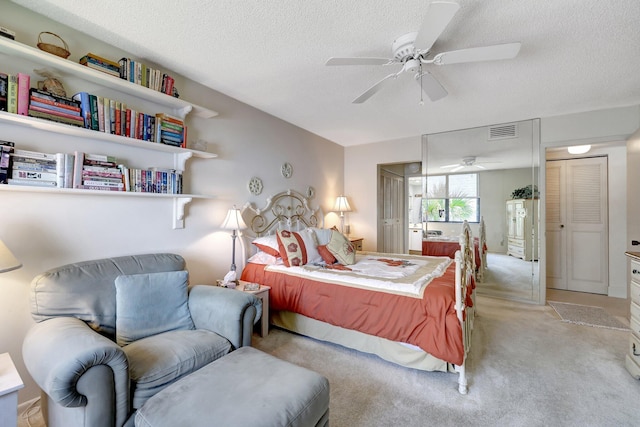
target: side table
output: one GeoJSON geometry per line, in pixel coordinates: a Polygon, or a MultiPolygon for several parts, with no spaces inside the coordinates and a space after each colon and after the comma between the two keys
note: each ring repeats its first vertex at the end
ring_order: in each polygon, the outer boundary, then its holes
{"type": "Polygon", "coordinates": [[[245,286],[248,282],[240,280],[238,284],[235,289],[239,291],[250,293],[261,299],[262,303],[261,330],[261,336],[265,338],[268,334],[269,328],[269,296],[270,286],[260,285],[259,290],[244,290],[245,286]]]}
{"type": "Polygon", "coordinates": [[[0,427],[16,427],[17,423],[18,399],[18,392],[24,385],[8,353],[2,353],[0,356],[0,427]]]}
{"type": "Polygon", "coordinates": [[[350,237],[349,239],[351,243],[356,251],[362,251],[363,239],[364,238],[356,237],[350,237]]]}

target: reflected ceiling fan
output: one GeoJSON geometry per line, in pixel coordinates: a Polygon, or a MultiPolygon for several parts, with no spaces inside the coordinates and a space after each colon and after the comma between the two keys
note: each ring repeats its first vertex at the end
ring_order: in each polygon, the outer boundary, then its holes
{"type": "Polygon", "coordinates": [[[430,57],[432,46],[447,26],[460,7],[457,3],[450,1],[433,1],[428,7],[425,19],[419,31],[406,34],[399,37],[392,43],[392,58],[362,57],[332,57],[327,60],[326,66],[351,65],[402,65],[399,71],[388,75],[376,83],[355,99],[353,103],[363,103],[394,79],[404,73],[413,73],[413,79],[421,86],[421,104],[423,90],[432,102],[447,96],[447,92],[434,76],[425,69],[427,65],[446,65],[469,62],[508,59],[514,58],[518,54],[521,44],[517,42],[443,52],[430,57]]]}
{"type": "Polygon", "coordinates": [[[469,167],[474,167],[480,169],[487,169],[483,164],[496,163],[500,162],[476,162],[477,158],[474,156],[467,156],[462,158],[462,161],[459,163],[448,165],[441,166],[442,169],[451,168],[450,172],[456,172],[464,168],[469,167]]]}

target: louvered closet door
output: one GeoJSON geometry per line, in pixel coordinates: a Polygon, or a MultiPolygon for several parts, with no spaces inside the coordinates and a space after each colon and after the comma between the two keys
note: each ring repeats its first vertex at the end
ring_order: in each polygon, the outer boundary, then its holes
{"type": "Polygon", "coordinates": [[[565,161],[546,161],[546,236],[547,254],[546,261],[547,287],[550,288],[567,290],[566,264],[566,243],[565,216],[566,212],[565,201],[566,188],[564,166],[565,168],[565,161]]]}
{"type": "Polygon", "coordinates": [[[404,178],[383,170],[380,175],[379,212],[378,218],[379,223],[378,244],[378,251],[386,253],[404,253],[404,178]]]}
{"type": "Polygon", "coordinates": [[[603,294],[608,294],[608,270],[607,157],[602,157],[547,162],[547,282],[549,287],[568,290],[603,294]]]}
{"type": "Polygon", "coordinates": [[[608,289],[608,244],[607,185],[607,157],[592,158],[567,161],[567,245],[570,250],[567,266],[569,290],[606,294],[608,289]]]}

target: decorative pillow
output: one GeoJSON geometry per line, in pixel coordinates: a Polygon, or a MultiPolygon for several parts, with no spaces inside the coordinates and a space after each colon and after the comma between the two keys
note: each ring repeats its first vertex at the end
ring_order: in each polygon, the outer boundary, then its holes
{"type": "Polygon", "coordinates": [[[356,251],[350,241],[341,233],[335,229],[332,229],[331,238],[327,246],[328,251],[343,265],[350,265],[355,263],[355,255],[356,251]]]}
{"type": "Polygon", "coordinates": [[[258,264],[271,265],[282,264],[282,259],[279,257],[275,257],[263,251],[260,251],[250,257],[247,261],[249,263],[254,263],[258,264]]]}
{"type": "Polygon", "coordinates": [[[306,228],[299,233],[303,240],[307,254],[307,264],[311,264],[322,263],[323,259],[317,249],[318,243],[316,234],[312,228],[306,228]]]}
{"type": "Polygon", "coordinates": [[[256,246],[259,249],[266,253],[275,257],[279,257],[280,255],[278,241],[276,235],[269,235],[267,236],[259,237],[253,240],[252,244],[256,246]]]}
{"type": "Polygon", "coordinates": [[[121,347],[140,339],[168,331],[195,329],[188,306],[188,271],[172,271],[171,272],[125,275],[118,276],[115,280],[116,294],[116,341],[121,347]]]}
{"type": "Polygon", "coordinates": [[[278,230],[276,234],[279,244],[279,249],[283,262],[287,267],[296,266],[301,266],[307,263],[307,255],[306,248],[304,241],[299,233],[286,230],[278,230]]]}
{"type": "Polygon", "coordinates": [[[329,243],[331,236],[331,229],[312,227],[311,229],[315,232],[318,241],[318,245],[325,245],[329,243]]]}
{"type": "Polygon", "coordinates": [[[329,250],[326,245],[318,245],[317,249],[322,258],[325,263],[331,265],[337,262],[336,258],[333,255],[329,250]]]}

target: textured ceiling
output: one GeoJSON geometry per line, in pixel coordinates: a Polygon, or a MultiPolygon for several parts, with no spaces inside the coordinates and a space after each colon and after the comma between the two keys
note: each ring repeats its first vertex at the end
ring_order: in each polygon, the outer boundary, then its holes
{"type": "Polygon", "coordinates": [[[419,29],[429,2],[424,0],[271,0],[198,0],[184,1],[154,0],[13,0],[14,2],[86,33],[99,35],[105,42],[162,65],[227,95],[344,146],[381,141],[457,129],[620,106],[640,104],[640,0],[458,0],[461,8],[431,50],[435,52],[519,41],[523,46],[514,60],[460,64],[429,68],[450,94],[446,98],[419,106],[420,88],[408,78],[399,78],[359,106],[350,102],[393,69],[379,66],[326,67],[324,63],[330,56],[391,56],[391,43],[396,37],[419,29]]]}

